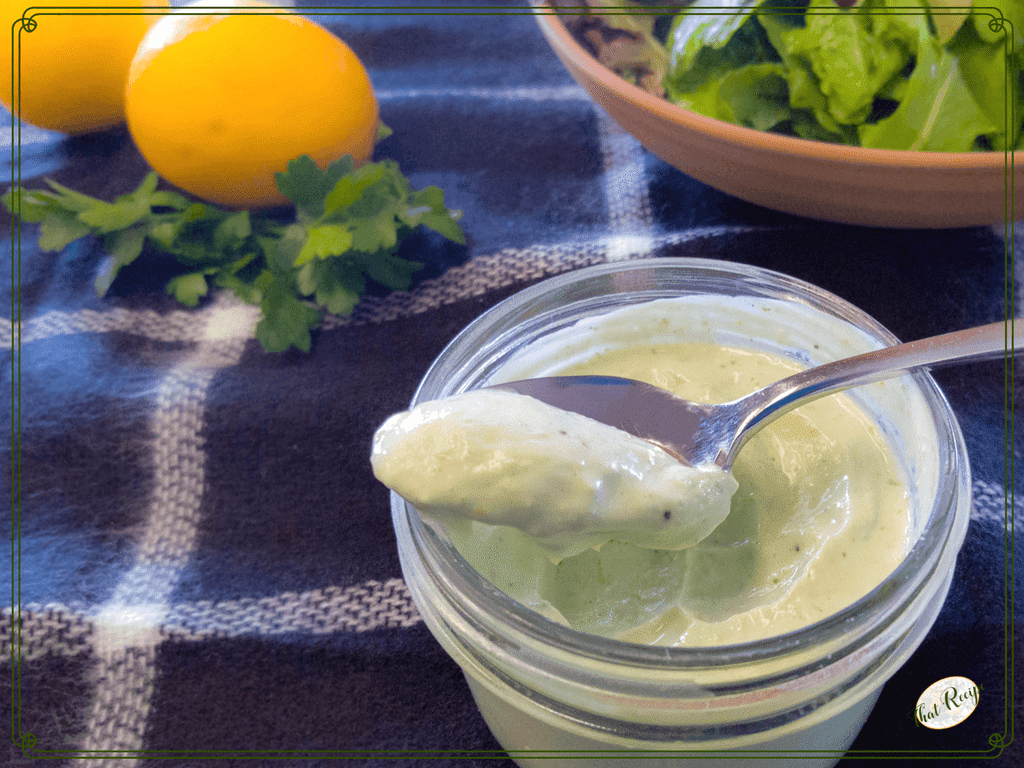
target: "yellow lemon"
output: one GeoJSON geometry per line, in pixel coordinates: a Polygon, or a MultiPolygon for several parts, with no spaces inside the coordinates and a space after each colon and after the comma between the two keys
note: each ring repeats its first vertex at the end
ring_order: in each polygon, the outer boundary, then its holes
{"type": "MultiPolygon", "coordinates": [[[[0,99],[6,108],[26,122],[46,129],[69,133],[84,133],[109,127],[124,122],[125,85],[130,63],[144,34],[159,19],[159,15],[84,13],[67,8],[64,15],[51,15],[57,11],[40,11],[31,15],[31,19],[15,27],[13,46],[14,75],[18,72],[20,57],[20,90],[16,78],[12,78],[12,25],[31,4],[22,0],[0,0],[0,12],[3,16],[2,50],[0,54],[0,99]]],[[[166,0],[129,0],[115,5],[156,9],[167,6],[166,0]]],[[[111,6],[104,0],[75,0],[75,6],[111,6]]]]}
{"type": "Polygon", "coordinates": [[[127,86],[127,121],[133,139],[150,166],[174,185],[205,200],[233,208],[260,207],[287,203],[275,186],[274,172],[286,170],[288,161],[306,153],[321,169],[348,153],[359,162],[370,157],[379,126],[378,106],[367,71],[349,47],[326,29],[299,15],[241,3],[237,12],[165,16],[145,36],[132,63],[127,86]]]}

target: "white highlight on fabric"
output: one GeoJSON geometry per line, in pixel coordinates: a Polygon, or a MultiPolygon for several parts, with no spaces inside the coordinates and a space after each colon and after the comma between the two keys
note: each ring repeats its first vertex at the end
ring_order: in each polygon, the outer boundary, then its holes
{"type": "Polygon", "coordinates": [[[601,108],[595,105],[604,167],[604,188],[610,234],[606,241],[606,257],[608,261],[618,261],[650,254],[652,245],[652,219],[642,146],[601,108]]]}
{"type": "Polygon", "coordinates": [[[972,483],[972,500],[971,520],[983,523],[994,523],[1009,530],[1011,525],[1015,528],[1020,527],[1024,530],[1024,498],[1017,498],[1015,493],[1008,497],[1004,486],[999,483],[989,482],[975,479],[972,483]]]}
{"type": "Polygon", "coordinates": [[[160,640],[159,628],[167,612],[166,607],[161,604],[155,604],[136,606],[108,604],[108,603],[94,619],[92,645],[95,652],[103,659],[113,659],[126,648],[143,648],[155,646],[160,640]]]}
{"type": "Polygon", "coordinates": [[[651,255],[653,240],[649,237],[634,235],[609,236],[606,241],[606,255],[608,261],[623,261],[651,255]]]}
{"type": "Polygon", "coordinates": [[[211,307],[207,313],[204,336],[204,341],[216,341],[246,339],[254,338],[256,325],[260,319],[261,311],[258,306],[247,304],[228,293],[221,293],[218,297],[218,301],[211,307]]]}
{"type": "MultiPolygon", "coordinates": [[[[65,138],[64,134],[50,131],[33,126],[23,122],[20,131],[20,146],[24,147],[33,144],[61,141],[65,138]]],[[[18,146],[19,136],[16,127],[14,131],[9,125],[0,129],[0,147],[7,147],[18,146]]]]}

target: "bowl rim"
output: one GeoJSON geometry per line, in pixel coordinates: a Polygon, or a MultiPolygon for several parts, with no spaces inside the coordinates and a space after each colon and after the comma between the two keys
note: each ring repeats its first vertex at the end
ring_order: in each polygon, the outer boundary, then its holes
{"type": "Polygon", "coordinates": [[[981,172],[995,171],[1002,165],[1009,180],[1013,150],[978,152],[948,152],[917,150],[899,150],[856,147],[772,133],[730,123],[693,112],[647,92],[623,79],[598,61],[577,43],[559,17],[573,14],[554,6],[547,0],[529,0],[533,15],[553,48],[567,56],[591,78],[607,89],[655,116],[679,126],[717,136],[750,149],[765,150],[812,160],[864,165],[910,168],[973,170],[981,172]]]}

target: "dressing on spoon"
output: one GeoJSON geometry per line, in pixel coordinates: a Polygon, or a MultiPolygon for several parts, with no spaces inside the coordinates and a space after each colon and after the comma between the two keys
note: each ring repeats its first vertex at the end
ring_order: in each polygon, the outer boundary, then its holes
{"type": "Polygon", "coordinates": [[[480,389],[423,404],[389,418],[375,434],[371,461],[377,478],[412,504],[424,516],[445,520],[462,518],[518,528],[539,541],[556,561],[615,539],[650,549],[678,550],[693,546],[710,534],[728,515],[737,484],[731,474],[713,466],[693,468],[646,440],[590,418],[543,403],[534,398],[499,389],[480,389]]]}
{"type": "MultiPolygon", "coordinates": [[[[725,519],[698,544],[677,550],[647,548],[629,542],[647,536],[658,518],[623,518],[615,534],[605,534],[591,514],[574,511],[574,533],[554,542],[578,542],[564,550],[515,527],[447,511],[440,497],[430,498],[415,482],[395,489],[420,511],[425,523],[449,541],[479,574],[519,603],[553,620],[584,631],[639,643],[713,645],[778,634],[819,619],[865,594],[905,556],[910,524],[906,480],[878,425],[844,393],[809,404],[775,421],[749,441],[725,480],[738,483],[725,519]],[[583,527],[593,545],[581,552],[583,527]]],[[[629,348],[601,344],[608,332],[628,327],[630,337],[651,338],[666,316],[676,304],[656,303],[606,317],[586,360],[565,364],[559,351],[539,375],[612,375],[642,380],[695,402],[725,402],[792,374],[802,366],[765,352],[705,343],[647,344],[629,348]]],[[[373,462],[379,477],[388,478],[386,465],[397,456],[386,436],[405,422],[410,434],[402,435],[404,462],[419,464],[420,481],[436,482],[424,432],[398,414],[378,431],[373,462]]],[[[495,448],[516,452],[521,448],[519,411],[481,408],[484,416],[503,425],[493,436],[495,448]]],[[[510,470],[497,501],[512,508],[522,503],[531,484],[544,475],[517,473],[512,462],[487,467],[488,471],[510,470]]],[[[527,403],[527,396],[505,392],[513,400],[490,399],[500,390],[480,390],[490,403],[527,403]]],[[[447,398],[412,409],[420,415],[447,402],[460,407],[466,403],[447,398]]],[[[570,422],[581,430],[607,427],[591,419],[570,422]]],[[[537,518],[558,517],[550,504],[536,508],[537,518]]],[[[455,449],[449,454],[456,465],[475,454],[455,449]]],[[[533,369],[518,368],[506,375],[532,375],[533,369]]],[[[615,430],[615,440],[633,441],[626,433],[615,430]]],[[[564,452],[555,456],[556,462],[571,463],[564,452]]],[[[667,453],[657,455],[664,461],[676,461],[667,453]]],[[[451,417],[438,414],[437,424],[451,417]]],[[[701,472],[675,463],[687,472],[701,472]]]]}
{"type": "Polygon", "coordinates": [[[614,539],[650,549],[681,550],[699,543],[725,519],[738,484],[728,472],[739,448],[756,431],[791,408],[847,387],[891,377],[908,368],[994,357],[1010,346],[1004,323],[989,325],[904,344],[809,369],[724,405],[709,405],[683,400],[662,389],[633,379],[601,376],[539,378],[516,381],[424,404],[388,420],[375,435],[372,460],[377,477],[427,516],[458,518],[518,528],[542,542],[557,560],[614,539]],[[653,443],[671,446],[671,455],[653,443]]]}

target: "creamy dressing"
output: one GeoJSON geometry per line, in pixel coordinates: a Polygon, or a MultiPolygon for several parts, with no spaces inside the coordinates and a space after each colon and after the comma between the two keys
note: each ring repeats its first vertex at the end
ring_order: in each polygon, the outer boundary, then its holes
{"type": "MultiPolygon", "coordinates": [[[[910,525],[908,496],[897,461],[875,423],[848,395],[839,394],[808,403],[773,422],[745,444],[732,469],[739,486],[728,517],[709,537],[691,549],[656,557],[623,544],[583,554],[550,573],[540,592],[575,627],[636,642],[665,644],[722,645],[783,633],[824,618],[862,597],[893,571],[906,554],[910,525]],[[586,572],[600,573],[604,580],[582,578],[586,572]]],[[[732,400],[799,370],[796,365],[770,353],[704,344],[679,344],[622,349],[596,355],[565,374],[612,373],[661,386],[682,397],[703,403],[732,400]]]]}
{"type": "Polygon", "coordinates": [[[589,418],[553,407],[535,399],[504,390],[482,389],[423,404],[389,418],[375,434],[371,459],[376,476],[425,515],[442,521],[463,519],[517,528],[541,544],[555,561],[617,539],[647,549],[678,550],[694,545],[709,535],[726,517],[737,485],[732,476],[716,467],[694,468],[685,465],[654,444],[589,418]]]}
{"type": "MultiPolygon", "coordinates": [[[[514,460],[503,466],[484,457],[521,452],[522,421],[514,408],[495,410],[478,445],[469,429],[443,461],[458,464],[460,456],[474,457],[455,472],[443,495],[432,496],[426,474],[436,467],[425,444],[412,448],[384,480],[417,507],[485,578],[515,599],[554,620],[591,633],[640,643],[674,645],[726,645],[779,634],[811,624],[856,601],[880,583],[906,555],[910,523],[908,496],[900,467],[875,422],[847,395],[835,395],[803,406],[770,424],[747,443],[731,471],[737,483],[726,518],[697,543],[685,548],[638,546],[637,531],[658,532],[648,506],[634,515],[627,504],[574,510],[560,530],[550,526],[565,513],[561,506],[599,498],[595,484],[563,494],[557,488],[568,487],[566,468],[581,460],[600,475],[621,470],[606,454],[570,459],[555,442],[525,450],[536,463],[523,475],[514,460]],[[493,482],[496,491],[485,504],[478,503],[493,482]],[[476,477],[474,468],[488,464],[488,471],[476,477]]],[[[643,380],[695,401],[724,403],[799,370],[792,361],[767,352],[714,343],[654,344],[593,352],[544,374],[605,374],[643,380]]],[[[634,498],[666,492],[652,463],[630,488],[634,498]]],[[[443,444],[452,412],[432,412],[438,445],[443,444]]],[[[613,453],[631,444],[614,429],[608,444],[613,453]]],[[[400,421],[386,425],[389,431],[416,432],[400,421]]]]}

